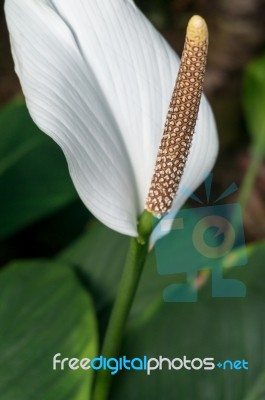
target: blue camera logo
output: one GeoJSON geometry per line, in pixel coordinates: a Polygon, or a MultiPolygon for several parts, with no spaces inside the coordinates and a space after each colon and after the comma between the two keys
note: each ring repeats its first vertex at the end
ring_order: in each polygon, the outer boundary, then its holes
{"type": "MultiPolygon", "coordinates": [[[[212,297],[244,297],[246,293],[246,287],[240,280],[224,279],[222,275],[222,263],[225,258],[227,267],[243,266],[247,264],[247,256],[245,248],[245,241],[240,204],[235,204],[213,205],[204,206],[192,209],[183,209],[175,216],[175,212],[171,212],[165,216],[159,225],[162,235],[164,231],[170,232],[156,243],[155,248],[158,272],[162,275],[167,275],[185,273],[187,278],[187,284],[175,284],[171,285],[165,289],[163,294],[165,302],[196,302],[198,296],[196,288],[188,282],[194,282],[198,272],[209,268],[212,272],[212,297]],[[231,262],[228,266],[229,254],[238,247],[242,248],[240,258],[235,259],[231,256],[231,262]]],[[[231,185],[231,187],[221,196],[216,201],[216,202],[225,197],[235,190],[235,185],[231,185]]],[[[207,197],[208,200],[209,197],[212,176],[205,182],[207,197]]]]}

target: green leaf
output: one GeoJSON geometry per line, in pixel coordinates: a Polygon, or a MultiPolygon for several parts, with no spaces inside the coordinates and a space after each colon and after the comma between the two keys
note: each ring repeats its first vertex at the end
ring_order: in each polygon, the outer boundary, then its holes
{"type": "MultiPolygon", "coordinates": [[[[248,371],[226,371],[216,370],[212,372],[164,371],[147,376],[142,372],[126,372],[114,377],[114,387],[110,398],[117,400],[126,398],[142,400],[146,398],[174,400],[177,396],[182,399],[196,398],[196,400],[242,400],[259,375],[265,368],[265,363],[261,355],[265,347],[265,338],[262,333],[265,329],[264,313],[265,291],[265,274],[264,270],[265,244],[248,246],[249,266],[230,268],[231,264],[237,263],[245,258],[244,249],[238,249],[225,258],[222,264],[227,278],[236,279],[247,283],[247,298],[228,298],[218,299],[212,297],[210,281],[199,293],[198,303],[163,303],[162,297],[163,289],[170,284],[185,282],[186,274],[176,274],[172,276],[162,276],[158,274],[155,253],[151,251],[147,260],[130,317],[124,347],[121,354],[129,357],[154,356],[164,355],[170,358],[180,357],[185,355],[193,357],[214,357],[221,360],[230,359],[247,359],[251,367],[251,378],[248,371]]],[[[58,257],[59,260],[72,263],[82,272],[81,276],[93,293],[101,321],[108,318],[110,307],[115,295],[127,252],[128,238],[110,230],[99,223],[95,222],[89,226],[88,232],[58,257]]],[[[188,251],[188,239],[183,235],[183,241],[173,244],[182,251],[188,251]]]]}
{"type": "Polygon", "coordinates": [[[69,175],[64,157],[58,146],[47,136],[39,131],[31,119],[24,103],[21,99],[17,99],[1,110],[0,115],[0,205],[1,212],[0,225],[0,240],[12,234],[34,222],[54,212],[73,201],[77,196],[69,175]]]}
{"type": "Polygon", "coordinates": [[[245,400],[264,400],[265,396],[265,370],[258,379],[256,383],[254,384],[253,388],[251,388],[248,394],[244,399],[245,400]]]}
{"type": "Polygon", "coordinates": [[[78,239],[58,256],[57,260],[71,264],[77,267],[84,281],[88,286],[90,292],[95,296],[95,303],[98,311],[104,309],[114,298],[121,273],[125,260],[129,243],[129,238],[116,232],[111,230],[99,222],[95,220],[89,224],[89,229],[78,239]]]}
{"type": "Polygon", "coordinates": [[[1,400],[55,400],[88,400],[93,377],[91,370],[87,371],[79,369],[74,371],[68,368],[62,370],[53,370],[53,356],[58,353],[62,353],[62,357],[93,358],[97,353],[97,331],[93,306],[89,296],[83,288],[74,272],[66,265],[54,262],[38,261],[31,261],[15,262],[3,270],[0,276],[0,385],[1,400]]]}
{"type": "MultiPolygon", "coordinates": [[[[87,232],[60,254],[58,256],[57,260],[76,266],[88,288],[94,297],[98,312],[105,312],[111,305],[115,297],[128,250],[129,242],[129,237],[120,234],[111,230],[96,220],[89,225],[87,232]]],[[[141,279],[133,307],[132,314],[136,315],[143,310],[143,308],[162,298],[162,289],[174,280],[174,282],[182,281],[183,273],[176,277],[159,275],[157,271],[154,250],[148,256],[141,279]]],[[[179,243],[175,246],[184,246],[179,243]]],[[[102,319],[108,319],[104,315],[102,319]]]]}
{"type": "MultiPolygon", "coordinates": [[[[153,312],[147,318],[131,321],[121,354],[126,355],[130,358],[147,356],[152,357],[164,356],[171,359],[182,358],[185,354],[188,358],[205,357],[215,357],[215,362],[228,360],[247,360],[249,364],[249,370],[225,371],[218,368],[212,371],[167,370],[166,365],[162,371],[155,371],[148,377],[145,372],[136,371],[124,372],[116,376],[111,396],[113,400],[127,399],[127,400],[151,398],[157,400],[164,398],[168,400],[183,399],[210,400],[242,400],[248,391],[252,389],[260,375],[264,373],[265,367],[264,353],[265,349],[265,324],[264,315],[265,293],[265,273],[264,269],[265,243],[250,247],[248,266],[232,268],[227,270],[225,277],[242,281],[247,285],[247,296],[243,298],[212,298],[212,285],[211,281],[200,291],[198,303],[161,303],[156,305],[153,312]]],[[[263,393],[262,390],[260,381],[258,385],[257,393],[263,393]]],[[[252,396],[245,400],[264,399],[252,396]]],[[[240,250],[234,257],[240,257],[240,250]]]]}
{"type": "MultiPolygon", "coordinates": [[[[60,254],[57,259],[77,267],[90,293],[93,295],[99,317],[101,332],[104,328],[107,320],[115,297],[128,250],[129,238],[109,229],[98,221],[93,221],[89,226],[87,231],[79,239],[60,254]]],[[[139,285],[131,313],[133,318],[140,314],[142,319],[148,317],[153,311],[153,303],[161,300],[163,295],[163,289],[172,283],[178,283],[185,282],[185,274],[163,275],[163,276],[158,273],[155,253],[154,250],[149,253],[139,285]],[[146,316],[142,311],[146,309],[146,316]]],[[[181,253],[189,246],[190,238],[186,235],[182,242],[174,243],[175,249],[181,253]]],[[[193,214],[190,212],[190,219],[188,223],[193,223],[193,214]]]]}
{"type": "Polygon", "coordinates": [[[265,155],[265,116],[264,112],[265,104],[265,56],[263,56],[250,63],[247,67],[245,72],[244,81],[244,87],[243,96],[245,112],[250,133],[252,134],[257,147],[256,151],[265,155]]]}

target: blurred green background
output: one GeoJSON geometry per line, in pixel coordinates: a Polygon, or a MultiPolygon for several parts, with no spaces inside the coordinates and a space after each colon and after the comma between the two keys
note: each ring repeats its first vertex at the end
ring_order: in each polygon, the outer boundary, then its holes
{"type": "MultiPolygon", "coordinates": [[[[225,275],[239,279],[247,284],[247,297],[242,299],[223,299],[211,298],[211,282],[203,276],[200,282],[199,302],[195,304],[167,304],[162,301],[162,290],[167,284],[185,281],[185,276],[161,276],[157,273],[155,255],[150,253],[128,324],[122,353],[131,356],[167,356],[171,358],[179,356],[248,359],[250,366],[249,371],[179,372],[165,371],[147,376],[143,373],[122,373],[115,377],[110,399],[201,400],[265,400],[265,264],[265,45],[265,0],[154,0],[140,0],[136,2],[177,51],[181,53],[187,21],[192,14],[201,14],[208,22],[210,34],[210,48],[205,90],[215,112],[221,143],[220,154],[214,170],[213,194],[217,196],[235,181],[240,190],[228,198],[227,202],[239,201],[242,206],[249,261],[247,267],[224,270],[225,275]]],[[[0,38],[0,250],[0,400],[50,400],[88,400],[92,381],[91,373],[78,371],[52,371],[52,355],[60,352],[68,357],[95,357],[104,332],[128,247],[128,239],[104,227],[91,216],[79,199],[70,180],[65,160],[59,148],[36,128],[28,115],[13,67],[3,10],[1,1],[0,38]]],[[[230,257],[239,258],[241,249],[237,249],[230,257]]],[[[198,196],[204,196],[203,188],[198,188],[198,196]]]]}

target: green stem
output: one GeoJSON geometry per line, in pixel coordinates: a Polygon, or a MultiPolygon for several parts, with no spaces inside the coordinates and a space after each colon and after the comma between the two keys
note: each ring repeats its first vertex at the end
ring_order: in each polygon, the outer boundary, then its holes
{"type": "MultiPolygon", "coordinates": [[[[130,245],[124,269],[111,315],[103,343],[101,354],[107,358],[118,357],[122,343],[123,335],[126,323],[137,289],[141,274],[146,258],[148,251],[148,240],[152,230],[152,217],[149,213],[144,212],[139,221],[139,238],[131,238],[130,245]]],[[[94,393],[93,400],[107,400],[110,389],[112,376],[108,370],[100,370],[97,374],[95,380],[94,393]]]]}
{"type": "Polygon", "coordinates": [[[259,149],[255,148],[251,150],[251,160],[242,185],[241,188],[239,196],[239,202],[241,205],[242,211],[244,215],[249,199],[250,195],[254,186],[256,177],[263,159],[263,156],[259,149]]]}
{"type": "Polygon", "coordinates": [[[256,137],[252,145],[251,152],[251,159],[250,164],[246,173],[239,195],[239,203],[241,204],[242,212],[244,215],[249,199],[250,195],[252,191],[259,169],[264,157],[265,141],[265,118],[260,128],[259,132],[256,137]]]}

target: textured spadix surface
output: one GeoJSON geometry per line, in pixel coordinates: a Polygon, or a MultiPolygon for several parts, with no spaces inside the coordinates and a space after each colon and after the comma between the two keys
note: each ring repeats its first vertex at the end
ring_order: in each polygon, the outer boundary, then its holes
{"type": "Polygon", "coordinates": [[[184,48],[180,63],[180,68],[170,104],[165,124],[164,131],[159,148],[155,169],[147,199],[146,206],[149,211],[155,214],[163,214],[170,210],[178,189],[184,171],[192,141],[200,104],[206,67],[208,43],[208,30],[205,21],[199,16],[193,16],[190,20],[188,25],[184,48]]]}
{"type": "MultiPolygon", "coordinates": [[[[179,66],[179,59],[171,48],[131,1],[127,0],[37,0],[6,0],[5,8],[15,64],[30,113],[37,125],[60,145],[66,156],[73,181],[82,200],[95,216],[108,226],[122,233],[137,235],[137,217],[143,211],[153,172],[165,121],[179,66]]],[[[186,199],[187,191],[193,191],[201,182],[212,167],[217,154],[217,143],[215,123],[208,103],[203,97],[201,104],[192,147],[173,207],[178,209],[186,199]]]]}

